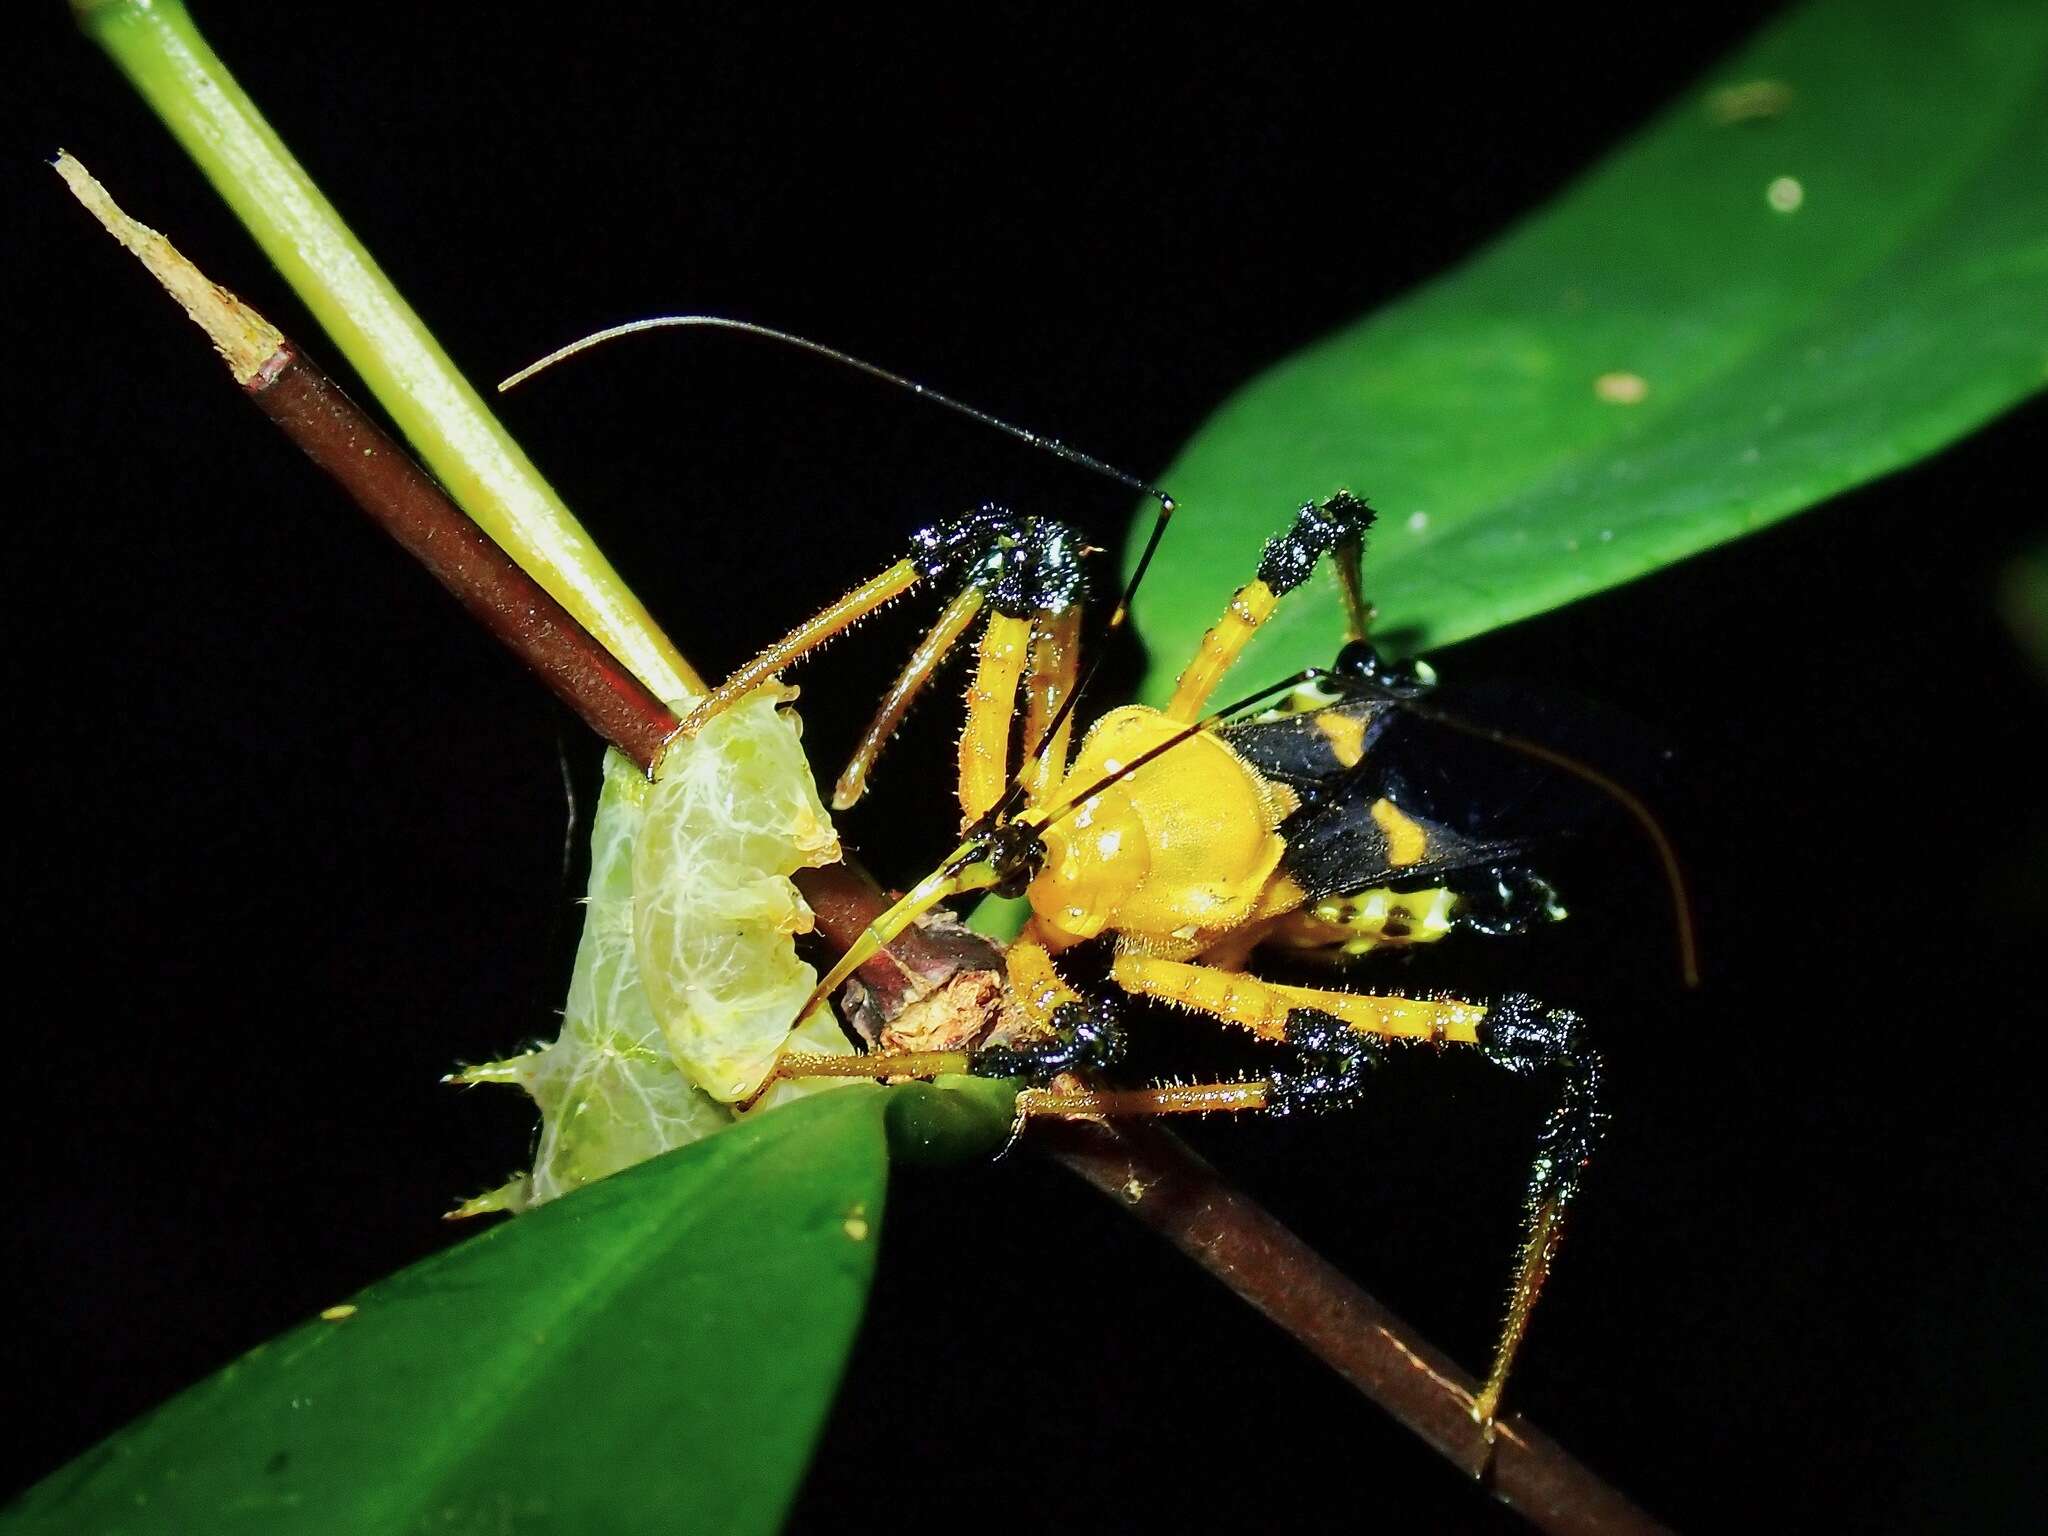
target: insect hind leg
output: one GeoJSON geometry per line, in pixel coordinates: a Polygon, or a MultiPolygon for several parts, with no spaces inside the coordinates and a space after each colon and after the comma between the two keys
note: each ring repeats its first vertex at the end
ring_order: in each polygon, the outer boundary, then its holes
{"type": "Polygon", "coordinates": [[[1508,1310],[1489,1373],[1473,1403],[1473,1418],[1489,1426],[1497,1413],[1506,1381],[1562,1235],[1565,1215],[1602,1136],[1608,1116],[1601,1104],[1603,1060],[1588,1044],[1579,1017],[1568,1010],[1548,1007],[1522,993],[1496,1000],[1480,1027],[1478,1045],[1488,1060],[1520,1076],[1551,1069],[1561,1077],[1558,1098],[1542,1124],[1525,1200],[1526,1225],[1524,1239],[1510,1290],[1508,1310]]]}
{"type": "Polygon", "coordinates": [[[1386,1047],[1378,1039],[1360,1032],[1343,1019],[1314,1007],[1293,1008],[1285,1019],[1285,1042],[1297,1052],[1298,1069],[1267,1074],[1266,1110],[1277,1116],[1337,1110],[1354,1106],[1362,1099],[1370,1073],[1385,1061],[1386,1047]]]}

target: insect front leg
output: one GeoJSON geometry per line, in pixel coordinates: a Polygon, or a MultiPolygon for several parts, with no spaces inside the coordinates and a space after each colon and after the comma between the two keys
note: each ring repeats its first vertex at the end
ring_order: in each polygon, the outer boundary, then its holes
{"type": "Polygon", "coordinates": [[[1027,760],[1020,781],[1027,800],[1035,803],[1063,775],[1072,722],[1071,712],[1061,710],[1074,687],[1079,654],[1080,606],[1070,601],[1060,607],[1038,606],[1020,614],[999,610],[989,621],[980,641],[976,671],[967,692],[967,711],[958,747],[958,797],[964,831],[976,825],[1002,802],[1011,787],[1009,751],[1021,690],[1026,697],[1022,748],[1027,760]],[[1057,729],[1048,741],[1047,731],[1057,719],[1057,729]]]}
{"type": "Polygon", "coordinates": [[[1034,628],[1030,664],[1025,680],[1026,716],[1022,749],[1027,761],[1024,786],[1029,804],[1042,804],[1049,790],[1066,776],[1073,725],[1072,698],[1079,670],[1081,609],[1077,603],[1060,613],[1043,616],[1034,628]]]}
{"type": "Polygon", "coordinates": [[[958,747],[958,794],[963,830],[973,825],[997,805],[1008,786],[1010,741],[1018,694],[1030,646],[1031,619],[1027,616],[999,613],[991,619],[981,639],[976,671],[967,693],[967,712],[958,747]]]}
{"type": "Polygon", "coordinates": [[[864,795],[869,774],[883,747],[901,724],[912,703],[953,648],[979,617],[986,597],[972,585],[956,595],[917,646],[882,701],[835,786],[832,801],[834,811],[849,811],[864,795]]]}
{"type": "Polygon", "coordinates": [[[930,573],[908,557],[855,588],[763,650],[697,703],[680,727],[683,735],[692,735],[773,676],[910,589],[930,573]]]}
{"type": "Polygon", "coordinates": [[[994,806],[1007,788],[1008,750],[1019,686],[1028,660],[1035,678],[1062,698],[1071,688],[1085,548],[1073,530],[1055,520],[1024,516],[991,504],[918,530],[908,556],[855,588],[760,652],[697,704],[681,724],[682,733],[692,735],[755,688],[922,582],[964,577],[961,587],[920,642],[882,701],[834,790],[833,808],[846,811],[861,798],[875,760],[946,657],[989,611],[960,751],[961,803],[970,823],[994,806]],[[1042,661],[1035,635],[1047,637],[1042,661]]]}
{"type": "Polygon", "coordinates": [[[1022,748],[1028,760],[1019,785],[1032,802],[1060,777],[1072,728],[1070,702],[1078,669],[1083,546],[1072,529],[1051,519],[1021,519],[998,539],[982,567],[993,615],[983,636],[958,753],[958,793],[963,831],[978,824],[1000,805],[1011,789],[1009,752],[1021,687],[1026,697],[1022,748]]]}

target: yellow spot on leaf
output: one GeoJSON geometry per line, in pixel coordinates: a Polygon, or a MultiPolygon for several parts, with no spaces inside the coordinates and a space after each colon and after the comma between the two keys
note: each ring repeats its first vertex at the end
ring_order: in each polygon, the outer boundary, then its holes
{"type": "Polygon", "coordinates": [[[1600,375],[1593,381],[1593,390],[1597,398],[1606,403],[1629,405],[1637,404],[1645,399],[1649,391],[1648,383],[1640,374],[1624,371],[1615,371],[1600,375]]]}
{"type": "Polygon", "coordinates": [[[1728,85],[1710,92],[1706,99],[1707,113],[1717,125],[1728,126],[1740,123],[1769,120],[1784,115],[1797,99],[1793,88],[1784,82],[1766,78],[1728,85]]]}
{"type": "Polygon", "coordinates": [[[337,1304],[323,1309],[319,1315],[322,1320],[337,1322],[353,1317],[359,1309],[353,1304],[337,1304]]]}
{"type": "Polygon", "coordinates": [[[1795,213],[1803,204],[1805,195],[1802,183],[1794,177],[1780,175],[1768,184],[1765,194],[1766,201],[1770,208],[1781,214],[1795,213]]]}

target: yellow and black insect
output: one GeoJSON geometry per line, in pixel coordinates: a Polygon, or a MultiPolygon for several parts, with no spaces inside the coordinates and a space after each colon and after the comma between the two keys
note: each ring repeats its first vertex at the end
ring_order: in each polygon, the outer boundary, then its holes
{"type": "MultiPolygon", "coordinates": [[[[689,733],[830,638],[915,586],[952,582],[957,589],[890,688],[835,788],[837,809],[856,803],[878,754],[948,653],[981,625],[956,772],[962,839],[952,854],[881,917],[819,983],[805,1012],[940,901],[979,890],[1027,898],[1031,917],[1005,956],[1011,1007],[1024,1024],[1017,1043],[973,1049],[782,1058],[778,1076],[925,1076],[959,1072],[1026,1079],[1019,1117],[1127,1116],[1219,1111],[1294,1114],[1354,1105],[1391,1042],[1470,1047],[1509,1072],[1554,1074],[1558,1094],[1540,1132],[1506,1320],[1472,1415],[1490,1426],[1573,1198],[1602,1132],[1601,1063],[1576,1015],[1517,993],[1482,1002],[1274,983],[1253,971],[1260,951],[1348,964],[1378,949],[1436,942],[1457,931],[1501,935],[1563,915],[1548,884],[1527,867],[1521,840],[1472,831],[1418,790],[1388,741],[1403,721],[1431,717],[1432,672],[1419,662],[1389,663],[1370,646],[1360,562],[1374,513],[1361,498],[1344,491],[1300,507],[1202,640],[1165,708],[1114,707],[1072,742],[1078,698],[1084,542],[1064,523],[986,506],[919,530],[904,558],[767,647],[700,703],[682,726],[689,733]],[[1096,1087],[1093,1076],[1123,1058],[1126,1036],[1115,1001],[1085,994],[1062,975],[1061,958],[1087,944],[1107,947],[1107,977],[1120,991],[1219,1019],[1283,1051],[1285,1064],[1255,1079],[1136,1088],[1096,1087]],[[1332,667],[1305,672],[1218,711],[1209,706],[1219,681],[1283,598],[1328,560],[1345,592],[1350,632],[1332,667]]],[[[1119,624],[1175,506],[1170,497],[1105,464],[814,342],[711,316],[637,322],[576,345],[655,325],[720,325],[784,341],[886,379],[1157,497],[1160,515],[1111,623],[1119,624]]],[[[1612,790],[1596,773],[1531,748],[1612,790]]]]}

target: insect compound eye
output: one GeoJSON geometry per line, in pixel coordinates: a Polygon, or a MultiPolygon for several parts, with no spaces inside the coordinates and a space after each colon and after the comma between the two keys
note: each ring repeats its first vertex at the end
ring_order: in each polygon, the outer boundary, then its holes
{"type": "Polygon", "coordinates": [[[1436,684],[1437,675],[1427,662],[1409,658],[1391,661],[1384,658],[1365,640],[1352,640],[1339,651],[1334,669],[1340,676],[1391,693],[1409,696],[1425,692],[1436,684]]]}
{"type": "Polygon", "coordinates": [[[1382,663],[1376,652],[1368,642],[1354,639],[1343,646],[1336,659],[1334,670],[1342,676],[1363,681],[1376,681],[1382,663]]]}

